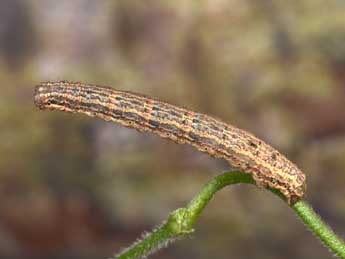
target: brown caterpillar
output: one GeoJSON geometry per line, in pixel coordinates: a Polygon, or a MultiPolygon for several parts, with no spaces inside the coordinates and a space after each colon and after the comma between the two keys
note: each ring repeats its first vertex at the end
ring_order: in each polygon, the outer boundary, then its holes
{"type": "Polygon", "coordinates": [[[306,188],[305,175],[298,167],[269,145],[247,132],[225,123],[210,116],[194,112],[137,94],[125,91],[121,91],[108,87],[62,81],[60,82],[44,82],[35,87],[35,103],[38,108],[85,114],[91,116],[95,116],[104,120],[117,122],[134,129],[156,133],[161,137],[170,139],[178,143],[187,143],[214,157],[225,159],[233,167],[252,175],[258,186],[278,189],[283,194],[290,205],[303,198],[306,188]]]}

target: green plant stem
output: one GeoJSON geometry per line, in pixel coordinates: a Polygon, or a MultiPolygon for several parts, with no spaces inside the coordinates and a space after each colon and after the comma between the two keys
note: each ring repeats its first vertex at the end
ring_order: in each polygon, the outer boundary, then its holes
{"type": "MultiPolygon", "coordinates": [[[[217,176],[202,188],[201,192],[184,208],[177,209],[171,214],[166,222],[149,234],[146,235],[131,246],[119,254],[116,258],[121,259],[131,259],[145,257],[165,246],[169,243],[179,238],[187,235],[194,231],[193,226],[200,214],[215,194],[219,190],[228,185],[243,183],[256,185],[250,174],[236,171],[227,172],[217,176]]],[[[329,228],[305,201],[299,201],[291,206],[297,214],[304,222],[328,248],[340,257],[345,258],[345,245],[343,241],[335,235],[333,231],[329,228]]],[[[284,196],[279,191],[270,189],[272,193],[285,200],[284,196]]]]}
{"type": "Polygon", "coordinates": [[[147,256],[174,240],[184,235],[186,235],[194,231],[192,227],[200,214],[216,192],[227,185],[242,183],[247,183],[254,184],[255,182],[249,174],[238,172],[228,172],[217,176],[210,182],[204,186],[199,194],[184,208],[178,209],[171,213],[167,221],[151,233],[139,240],[130,247],[121,252],[116,258],[121,259],[132,259],[147,256]]]}
{"type": "Polygon", "coordinates": [[[301,200],[294,204],[292,207],[296,213],[303,221],[313,232],[323,243],[326,246],[335,254],[341,258],[345,258],[345,243],[339,238],[337,236],[330,228],[330,227],[326,225],[318,215],[306,201],[301,200]]]}
{"type": "Polygon", "coordinates": [[[237,183],[256,184],[250,174],[248,174],[236,171],[231,171],[233,172],[228,172],[218,175],[203,187],[201,191],[186,207],[188,211],[190,216],[189,221],[190,226],[192,226],[202,211],[208,203],[213,197],[217,191],[228,185],[239,184],[237,183]]]}

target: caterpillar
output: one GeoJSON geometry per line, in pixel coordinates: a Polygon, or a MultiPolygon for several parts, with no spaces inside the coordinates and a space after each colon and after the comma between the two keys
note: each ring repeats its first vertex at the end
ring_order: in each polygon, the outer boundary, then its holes
{"type": "Polygon", "coordinates": [[[116,90],[110,87],[64,81],[58,82],[42,82],[36,86],[34,100],[36,106],[40,109],[45,109],[84,114],[102,119],[106,121],[112,121],[140,131],[151,132],[180,144],[188,144],[214,157],[225,159],[232,167],[251,174],[257,185],[264,188],[278,189],[285,197],[289,205],[292,205],[304,197],[306,189],[306,178],[304,173],[293,163],[272,147],[249,132],[235,127],[211,116],[195,112],[138,94],[126,91],[116,90]]]}

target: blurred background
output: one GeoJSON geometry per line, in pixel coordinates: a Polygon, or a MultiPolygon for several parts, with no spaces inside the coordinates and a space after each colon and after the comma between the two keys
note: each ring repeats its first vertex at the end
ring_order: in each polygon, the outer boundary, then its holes
{"type": "MultiPolygon", "coordinates": [[[[65,0],[0,0],[0,258],[20,259],[47,258],[108,258],[134,241],[145,231],[149,231],[166,219],[170,212],[185,205],[216,174],[230,169],[226,162],[211,158],[187,146],[178,145],[155,136],[80,115],[38,111],[33,104],[33,88],[39,81],[70,80],[111,86],[140,93],[218,117],[234,125],[249,130],[284,153],[307,174],[308,186],[307,198],[322,217],[341,236],[345,236],[345,32],[345,2],[340,0],[275,1],[271,0],[175,0],[119,0],[115,1],[65,0]]],[[[289,207],[271,194],[252,186],[241,185],[223,189],[203,212],[192,238],[179,241],[151,258],[333,258],[330,254],[300,222],[289,207]]]]}

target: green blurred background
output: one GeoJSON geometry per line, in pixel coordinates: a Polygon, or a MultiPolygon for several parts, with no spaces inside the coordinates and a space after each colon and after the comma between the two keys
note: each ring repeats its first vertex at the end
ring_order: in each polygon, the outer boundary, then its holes
{"type": "MultiPolygon", "coordinates": [[[[72,80],[111,86],[141,93],[198,111],[210,114],[251,132],[279,149],[306,172],[308,184],[307,198],[329,225],[341,236],[345,234],[345,1],[335,0],[274,1],[234,0],[120,0],[116,1],[64,0],[0,0],[0,257],[13,259],[108,258],[166,219],[170,212],[184,205],[216,174],[229,169],[226,162],[208,157],[187,146],[178,145],[154,136],[84,116],[37,110],[33,104],[33,88],[38,82],[49,80],[72,80]]],[[[299,221],[288,206],[269,193],[254,187],[242,185],[231,187],[219,192],[203,213],[191,238],[177,242],[152,258],[333,258],[330,254],[299,221]]]]}

